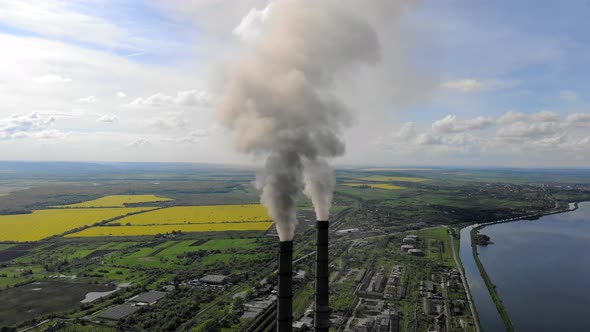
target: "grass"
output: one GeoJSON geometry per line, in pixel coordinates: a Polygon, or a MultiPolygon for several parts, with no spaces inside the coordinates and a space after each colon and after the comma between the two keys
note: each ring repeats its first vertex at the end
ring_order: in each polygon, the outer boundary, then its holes
{"type": "Polygon", "coordinates": [[[187,224],[212,223],[235,222],[263,222],[271,220],[265,207],[259,204],[249,204],[247,205],[224,205],[202,206],[179,206],[155,210],[147,214],[135,215],[123,218],[116,222],[125,225],[164,225],[187,224]]]}
{"type": "Polygon", "coordinates": [[[195,241],[182,241],[176,245],[165,250],[165,251],[184,252],[200,250],[224,250],[231,249],[250,250],[255,249],[260,245],[257,243],[257,239],[214,239],[208,241],[201,245],[197,246],[191,246],[195,241]]]}
{"type": "Polygon", "coordinates": [[[293,299],[293,312],[296,319],[300,318],[305,312],[305,311],[314,300],[314,289],[311,283],[307,283],[303,288],[293,299]]]}
{"type": "MultiPolygon", "coordinates": [[[[185,266],[183,257],[185,253],[205,250],[218,250],[221,252],[202,257],[199,263],[205,266],[220,262],[226,264],[230,262],[234,259],[238,261],[251,261],[260,258],[256,249],[268,242],[259,242],[255,239],[215,239],[194,247],[195,240],[173,241],[167,241],[152,248],[141,248],[134,252],[120,256],[109,258],[108,261],[115,266],[127,266],[132,267],[136,266],[157,268],[164,269],[181,269],[191,268],[185,266]],[[227,250],[236,250],[243,253],[232,252],[228,254],[227,250]],[[252,254],[248,253],[250,250],[252,254]]],[[[113,275],[111,270],[111,274],[104,277],[114,278],[122,276],[113,275]]]]}
{"type": "Polygon", "coordinates": [[[152,235],[172,233],[173,231],[186,233],[197,232],[211,232],[234,231],[266,231],[272,224],[272,222],[243,222],[239,223],[224,223],[202,224],[167,225],[137,226],[112,226],[94,227],[88,228],[76,233],[66,235],[66,237],[94,237],[117,236],[135,236],[152,235]]]}
{"type": "Polygon", "coordinates": [[[96,250],[88,249],[80,249],[82,250],[78,250],[73,253],[69,255],[67,255],[67,258],[72,258],[70,259],[79,258],[84,258],[96,250]]]}
{"type": "Polygon", "coordinates": [[[24,282],[29,281],[35,280],[40,275],[45,272],[42,266],[34,265],[28,265],[25,267],[17,267],[13,266],[4,268],[0,268],[0,289],[4,290],[5,289],[24,282]],[[30,269],[34,274],[24,274],[23,272],[30,269]]]}
{"type": "Polygon", "coordinates": [[[80,302],[88,292],[97,291],[107,291],[112,290],[112,287],[101,285],[89,284],[82,281],[43,280],[37,282],[4,290],[0,294],[0,321],[4,325],[9,326],[23,320],[31,319],[44,314],[63,312],[79,308],[80,302]]]}
{"type": "Polygon", "coordinates": [[[104,244],[97,248],[95,249],[100,250],[119,250],[127,248],[137,244],[137,242],[109,242],[105,244],[104,244]]]}
{"type": "Polygon", "coordinates": [[[92,225],[97,223],[132,213],[136,213],[152,209],[145,207],[140,208],[99,208],[77,209],[59,209],[37,210],[30,214],[12,215],[0,215],[0,241],[15,241],[19,242],[30,241],[36,241],[45,238],[61,234],[79,228],[92,225]]]}
{"type": "Polygon", "coordinates": [[[3,250],[8,249],[14,246],[14,244],[0,244],[0,250],[3,250]]]}
{"type": "Polygon", "coordinates": [[[425,245],[424,252],[428,258],[438,262],[443,265],[455,268],[456,265],[452,255],[452,249],[450,245],[450,235],[448,229],[444,227],[439,227],[437,228],[427,229],[414,232],[417,235],[422,239],[425,245]]]}
{"type": "Polygon", "coordinates": [[[364,180],[372,181],[387,182],[407,182],[418,183],[422,182],[429,181],[429,179],[416,177],[391,176],[386,176],[372,175],[361,179],[364,180]]]}
{"type": "Polygon", "coordinates": [[[344,183],[345,186],[363,188],[368,187],[372,189],[379,189],[394,190],[405,189],[405,187],[390,184],[382,183],[344,183]]]}
{"type": "Polygon", "coordinates": [[[56,208],[81,208],[104,207],[124,207],[128,204],[145,203],[168,201],[173,200],[169,198],[160,197],[153,195],[111,195],[92,200],[79,203],[75,204],[56,206],[56,208]]]}

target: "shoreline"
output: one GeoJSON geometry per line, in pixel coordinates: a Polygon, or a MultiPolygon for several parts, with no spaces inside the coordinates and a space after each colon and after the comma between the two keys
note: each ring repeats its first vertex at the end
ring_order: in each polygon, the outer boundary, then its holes
{"type": "Polygon", "coordinates": [[[497,293],[495,285],[493,284],[482,263],[480,259],[477,250],[477,244],[475,244],[473,240],[475,235],[479,233],[479,228],[473,228],[470,232],[472,252],[474,260],[482,278],[494,303],[499,314],[503,321],[507,331],[511,332],[515,331],[513,324],[507,311],[498,293],[497,293]]]}
{"type": "Polygon", "coordinates": [[[475,244],[473,240],[476,234],[479,234],[479,231],[487,226],[533,218],[537,219],[544,216],[574,211],[578,209],[578,202],[568,203],[567,209],[556,210],[513,218],[494,221],[481,224],[475,224],[467,227],[473,227],[470,231],[470,243],[474,260],[482,278],[495,305],[497,310],[501,317],[508,332],[514,332],[515,329],[511,320],[508,312],[504,306],[501,298],[496,290],[496,287],[487,273],[479,257],[479,254],[477,250],[477,244],[475,244]]]}
{"type": "Polygon", "coordinates": [[[465,275],[465,270],[461,259],[459,254],[460,248],[460,228],[458,232],[459,236],[459,247],[455,249],[454,242],[454,237],[457,231],[455,228],[450,227],[446,226],[451,232],[450,237],[452,245],[453,257],[458,268],[460,273],[462,282],[464,287],[469,304],[470,308],[473,318],[476,332],[482,332],[481,324],[478,311],[473,299],[470,288],[465,275]]]}

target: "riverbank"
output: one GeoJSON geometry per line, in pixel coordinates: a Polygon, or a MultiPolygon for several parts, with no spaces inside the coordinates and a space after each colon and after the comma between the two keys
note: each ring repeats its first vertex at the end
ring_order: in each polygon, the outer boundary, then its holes
{"type": "Polygon", "coordinates": [[[481,276],[486,286],[500,316],[508,332],[513,332],[515,329],[511,319],[496,289],[496,287],[492,282],[481,261],[477,249],[477,245],[474,240],[475,236],[479,233],[480,230],[487,226],[498,224],[511,222],[525,219],[538,218],[545,216],[573,211],[578,209],[578,202],[574,202],[572,207],[572,203],[570,203],[567,209],[555,210],[537,214],[528,215],[520,217],[495,221],[477,225],[470,230],[470,241],[474,260],[481,276]]]}
{"type": "Polygon", "coordinates": [[[474,321],[475,328],[477,332],[482,332],[481,323],[479,319],[479,315],[476,307],[474,303],[470,288],[466,278],[465,271],[462,260],[458,256],[458,252],[460,248],[459,244],[455,245],[455,236],[457,235],[459,242],[460,240],[460,231],[457,233],[456,229],[446,226],[450,231],[451,247],[454,261],[458,267],[461,277],[462,282],[465,290],[469,305],[474,321]]]}
{"type": "Polygon", "coordinates": [[[506,327],[507,331],[511,332],[515,331],[513,324],[507,311],[503,304],[501,299],[498,294],[495,287],[485,269],[482,264],[477,251],[477,245],[474,241],[475,236],[478,232],[480,228],[473,228],[470,233],[471,239],[471,244],[473,256],[476,264],[493,301],[496,306],[496,308],[502,319],[506,327]]]}

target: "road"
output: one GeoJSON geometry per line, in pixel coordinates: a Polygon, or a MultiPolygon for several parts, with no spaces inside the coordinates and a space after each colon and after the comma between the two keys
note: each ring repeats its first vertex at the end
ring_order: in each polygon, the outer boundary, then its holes
{"type": "MultiPolygon", "coordinates": [[[[460,273],[462,281],[466,294],[474,322],[475,327],[477,332],[482,332],[479,325],[479,321],[471,295],[467,281],[464,272],[457,255],[454,243],[454,237],[451,233],[450,240],[451,238],[450,244],[452,251],[453,257],[456,265],[460,273]]],[[[445,226],[446,228],[450,230],[449,226],[445,226]]]]}

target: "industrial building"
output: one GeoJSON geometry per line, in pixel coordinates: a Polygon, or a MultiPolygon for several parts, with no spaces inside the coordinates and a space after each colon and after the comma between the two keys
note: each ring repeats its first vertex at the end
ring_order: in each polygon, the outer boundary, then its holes
{"type": "Polygon", "coordinates": [[[152,305],[156,303],[161,299],[167,295],[167,293],[166,292],[156,291],[148,291],[150,292],[145,292],[135,296],[129,299],[129,302],[133,302],[137,304],[138,305],[152,305]]]}

